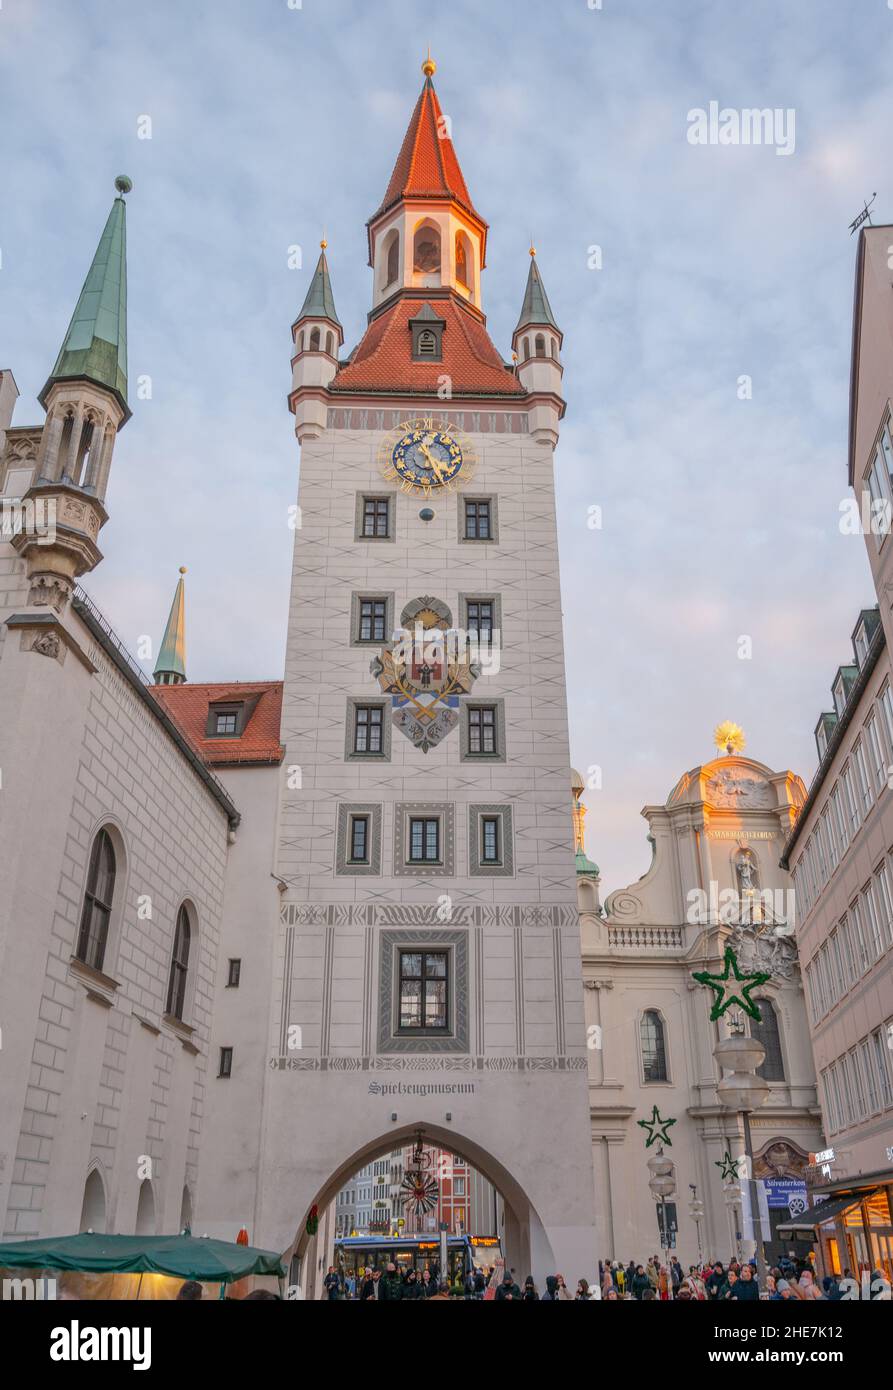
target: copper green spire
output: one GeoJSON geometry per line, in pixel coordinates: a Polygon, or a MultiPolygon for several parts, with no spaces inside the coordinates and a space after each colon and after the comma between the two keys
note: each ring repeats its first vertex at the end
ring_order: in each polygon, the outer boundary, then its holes
{"type": "Polygon", "coordinates": [[[184,566],[180,568],[180,574],[164,635],[154,676],[156,683],[166,685],[176,685],[186,682],[185,659],[185,615],[184,576],[187,572],[184,566]]]}
{"type": "Polygon", "coordinates": [[[548,325],[560,331],[551,309],[536,261],[534,248],[530,248],[531,263],[525,295],[521,313],[515,332],[519,331],[524,327],[536,325],[548,325]]]}
{"type": "Polygon", "coordinates": [[[114,183],[119,195],[115,199],[53,370],[38,400],[45,405],[50,385],[56,381],[86,378],[113,391],[129,416],[127,405],[126,260],[126,221],[124,195],[133,186],[127,176],[119,176],[114,183]]]}
{"type": "Polygon", "coordinates": [[[321,253],[302,308],[295,322],[299,322],[306,317],[326,319],[341,327],[335,308],[326,255],[327,243],[324,239],[321,243],[321,253]]]}

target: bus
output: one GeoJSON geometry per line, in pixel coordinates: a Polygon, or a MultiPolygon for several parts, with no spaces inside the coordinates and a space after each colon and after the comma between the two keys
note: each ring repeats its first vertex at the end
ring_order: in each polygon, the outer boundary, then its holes
{"type": "MultiPolygon", "coordinates": [[[[435,1265],[441,1267],[441,1241],[437,1235],[366,1235],[335,1238],[334,1247],[334,1264],[337,1271],[345,1277],[356,1277],[360,1270],[369,1268],[385,1270],[392,1262],[400,1274],[414,1268],[419,1274],[435,1265]]],[[[439,1272],[452,1284],[463,1281],[466,1274],[475,1267],[481,1267],[486,1272],[502,1258],[499,1239],[495,1237],[482,1237],[467,1235],[448,1235],[446,1239],[448,1270],[439,1272]]]]}

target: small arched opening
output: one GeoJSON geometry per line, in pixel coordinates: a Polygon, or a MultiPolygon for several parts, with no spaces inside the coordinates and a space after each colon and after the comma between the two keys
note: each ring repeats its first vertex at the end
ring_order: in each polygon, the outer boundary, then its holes
{"type": "Polygon", "coordinates": [[[102,1178],[98,1168],[94,1167],[89,1173],[85,1184],[79,1228],[81,1232],[90,1231],[97,1233],[106,1233],[106,1198],[102,1178]]]}

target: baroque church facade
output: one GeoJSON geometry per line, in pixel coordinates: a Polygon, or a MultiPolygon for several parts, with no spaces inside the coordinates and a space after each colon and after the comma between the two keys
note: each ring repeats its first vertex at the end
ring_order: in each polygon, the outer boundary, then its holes
{"type": "Polygon", "coordinates": [[[131,186],[123,177],[55,366],[41,394],[43,425],[13,425],[14,376],[0,373],[0,489],[15,523],[0,539],[0,876],[0,1218],[8,1238],[85,1230],[160,1232],[187,1227],[232,1239],[246,1225],[253,1243],[291,1256],[293,1276],[311,1293],[320,1259],[314,1221],[354,1171],[418,1137],[463,1156],[497,1187],[505,1201],[504,1250],[517,1269],[591,1271],[602,1214],[594,1202],[555,510],[554,454],[563,415],[561,337],[532,251],[511,362],[491,342],[482,305],[488,226],[474,206],[437,99],[431,63],[382,202],[368,223],[372,302],[361,342],[345,356],[325,245],[294,327],[290,404],[302,456],[285,681],[202,685],[186,680],[182,575],[151,681],[79,583],[97,566],[117,434],[127,423],[125,197],[131,186]]]}

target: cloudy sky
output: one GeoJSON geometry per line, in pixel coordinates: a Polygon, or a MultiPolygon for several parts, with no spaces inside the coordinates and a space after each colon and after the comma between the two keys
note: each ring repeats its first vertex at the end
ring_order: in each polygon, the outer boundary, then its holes
{"type": "Polygon", "coordinates": [[[893,123],[893,11],[884,0],[672,0],[486,0],[375,0],[129,0],[3,0],[0,16],[0,123],[4,132],[0,213],[0,356],[23,392],[15,423],[30,423],[122,171],[135,181],[129,204],[130,377],[151,376],[152,400],[138,400],[115,454],[103,563],[88,588],[129,647],[163,627],[179,565],[188,564],[188,669],[193,680],[278,678],[283,668],[297,452],[288,411],[289,335],[323,226],[328,234],[336,300],[350,346],[360,337],[371,295],[363,223],[380,200],[422,80],[418,66],[429,41],[439,66],[436,84],[474,200],[492,228],[484,295],[492,337],[507,357],[523,290],[530,234],[565,341],[567,415],[556,460],[573,760],[583,773],[600,768],[601,789],[589,792],[589,847],[608,891],[638,878],[650,862],[641,806],[663,801],[681,772],[710,757],[714,724],[729,717],[744,725],[753,757],[811,778],[816,762],[811,733],[861,606],[874,600],[861,538],[840,536],[855,242],[847,226],[875,189],[877,221],[893,221],[893,189],[882,181],[893,123]],[[687,113],[710,105],[794,111],[794,149],[690,144],[687,113]],[[305,248],[305,272],[287,267],[292,245],[305,248]],[[739,399],[741,377],[752,378],[752,399],[739,399]]]}

